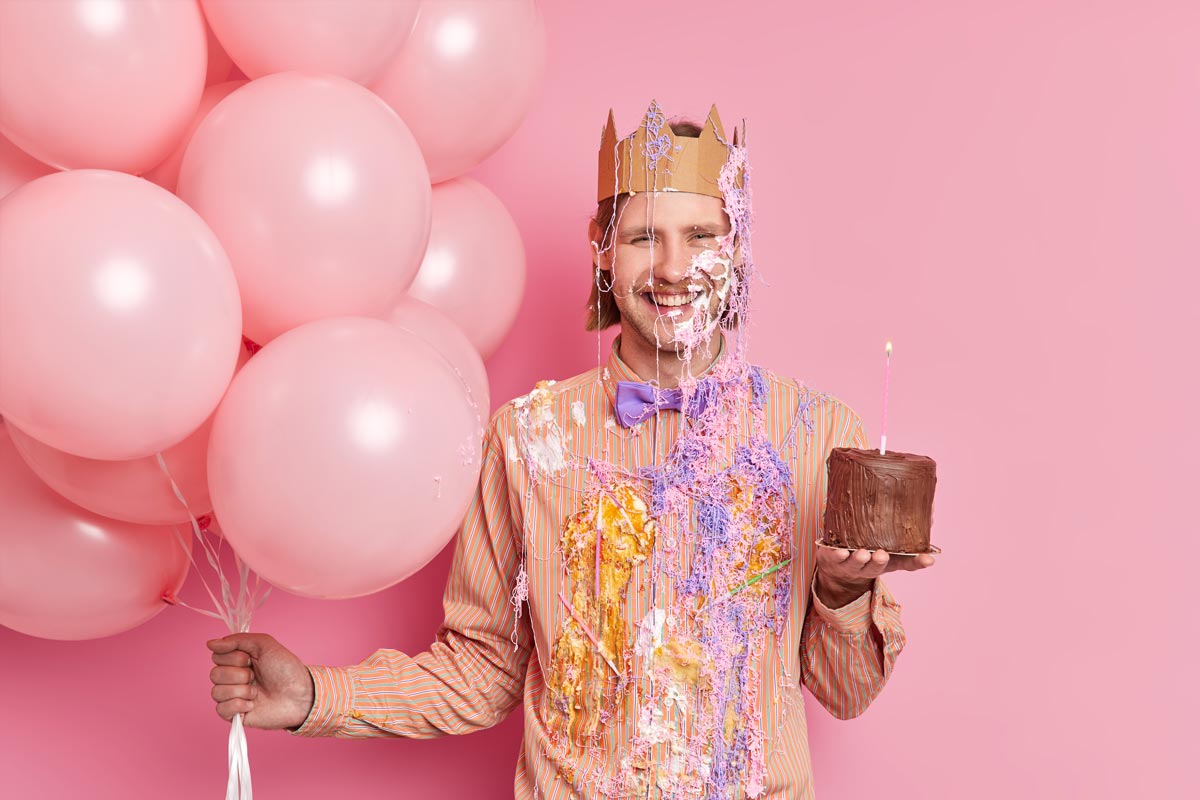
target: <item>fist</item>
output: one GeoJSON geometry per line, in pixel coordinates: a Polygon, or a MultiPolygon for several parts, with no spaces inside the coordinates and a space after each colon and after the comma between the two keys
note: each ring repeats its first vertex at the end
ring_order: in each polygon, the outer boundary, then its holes
{"type": "Polygon", "coordinates": [[[212,699],[216,702],[217,715],[230,722],[236,714],[242,714],[245,726],[266,729],[290,729],[302,725],[311,710],[314,699],[314,689],[310,673],[300,659],[270,636],[263,634],[242,633],[207,642],[215,666],[210,673],[212,699]]]}

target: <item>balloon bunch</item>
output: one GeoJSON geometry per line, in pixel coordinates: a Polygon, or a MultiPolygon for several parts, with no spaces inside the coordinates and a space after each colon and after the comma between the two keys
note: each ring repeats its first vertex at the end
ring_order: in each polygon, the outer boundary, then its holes
{"type": "Polygon", "coordinates": [[[456,531],[478,478],[482,429],[490,403],[484,361],[508,332],[524,290],[524,250],[513,220],[496,195],[464,175],[511,136],[532,102],[545,62],[544,28],[534,0],[339,0],[47,0],[35,3],[0,1],[0,595],[0,624],[37,637],[79,639],[113,635],[144,623],[176,599],[192,561],[191,527],[222,582],[212,602],[229,627],[247,625],[253,604],[234,598],[211,543],[236,550],[243,589],[248,569],[290,592],[321,598],[360,596],[390,586],[423,566],[456,531]]]}

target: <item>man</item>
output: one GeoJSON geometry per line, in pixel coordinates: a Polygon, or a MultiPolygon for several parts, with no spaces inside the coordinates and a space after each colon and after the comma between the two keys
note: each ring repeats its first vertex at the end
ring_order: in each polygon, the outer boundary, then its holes
{"type": "Polygon", "coordinates": [[[546,381],[496,412],[486,437],[480,485],[458,538],[445,596],[446,621],[430,651],[414,656],[383,649],[353,668],[309,667],[267,635],[236,635],[213,641],[213,696],[223,719],[244,712],[246,724],[311,736],[423,738],[493,726],[521,702],[526,726],[514,787],[519,798],[813,798],[801,682],[839,719],[860,715],[885,684],[905,641],[897,604],[878,577],[886,571],[928,568],[933,556],[889,557],[886,552],[836,550],[816,544],[825,501],[825,461],[831,447],[867,447],[859,418],[841,402],[745,362],[743,330],[754,273],[745,142],[727,141],[714,106],[703,126],[668,122],[653,102],[637,132],[618,141],[611,112],[601,143],[598,212],[588,228],[596,256],[589,328],[620,324],[621,333],[604,365],[563,382],[546,381]]]}

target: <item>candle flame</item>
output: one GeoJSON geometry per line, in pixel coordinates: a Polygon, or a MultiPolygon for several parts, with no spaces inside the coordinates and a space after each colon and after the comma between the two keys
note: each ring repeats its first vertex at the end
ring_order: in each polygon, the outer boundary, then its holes
{"type": "Polygon", "coordinates": [[[892,343],[889,339],[886,343],[885,349],[886,355],[890,356],[893,348],[892,343]]]}

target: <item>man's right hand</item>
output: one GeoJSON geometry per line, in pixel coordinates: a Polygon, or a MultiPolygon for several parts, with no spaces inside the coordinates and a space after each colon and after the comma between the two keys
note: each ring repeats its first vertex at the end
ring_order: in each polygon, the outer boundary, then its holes
{"type": "Polygon", "coordinates": [[[229,722],[237,713],[244,714],[244,725],[265,729],[288,729],[300,727],[307,718],[314,703],[314,689],[311,676],[305,665],[291,652],[269,635],[246,633],[231,635],[207,642],[215,666],[209,675],[213,685],[212,693],[218,715],[229,722]]]}

